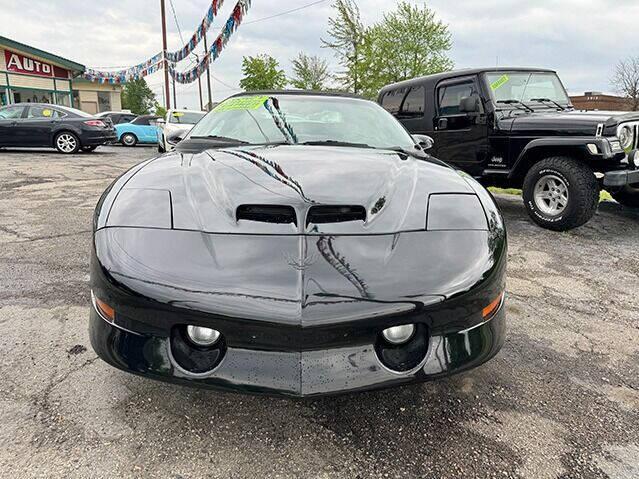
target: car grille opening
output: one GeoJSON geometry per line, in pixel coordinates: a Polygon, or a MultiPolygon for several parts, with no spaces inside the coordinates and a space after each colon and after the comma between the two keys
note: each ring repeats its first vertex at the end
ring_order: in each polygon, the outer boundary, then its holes
{"type": "Polygon", "coordinates": [[[241,205],[237,208],[236,215],[237,220],[244,220],[268,223],[285,224],[292,224],[297,225],[296,213],[293,207],[285,205],[241,205]]]}
{"type": "Polygon", "coordinates": [[[351,205],[323,205],[321,206],[314,206],[309,209],[306,222],[307,226],[310,224],[321,224],[345,222],[360,221],[366,221],[366,211],[363,206],[351,205]]]}

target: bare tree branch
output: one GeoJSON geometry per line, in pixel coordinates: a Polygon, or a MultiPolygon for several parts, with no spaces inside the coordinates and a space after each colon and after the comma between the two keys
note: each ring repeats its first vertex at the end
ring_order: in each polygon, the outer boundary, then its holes
{"type": "Polygon", "coordinates": [[[611,82],[618,92],[629,99],[630,104],[632,111],[639,111],[639,57],[632,57],[625,60],[620,60],[615,69],[611,82]]]}

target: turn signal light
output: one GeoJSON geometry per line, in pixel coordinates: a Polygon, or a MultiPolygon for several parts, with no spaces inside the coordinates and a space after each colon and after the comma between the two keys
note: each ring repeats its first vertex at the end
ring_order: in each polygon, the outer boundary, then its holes
{"type": "Polygon", "coordinates": [[[95,308],[98,313],[106,320],[110,322],[114,322],[115,318],[115,310],[110,306],[106,303],[95,296],[93,292],[91,292],[92,301],[95,308]]]}
{"type": "Polygon", "coordinates": [[[482,310],[482,315],[484,320],[490,319],[497,311],[503,300],[504,296],[504,292],[501,292],[498,297],[494,299],[491,303],[482,310]]]}

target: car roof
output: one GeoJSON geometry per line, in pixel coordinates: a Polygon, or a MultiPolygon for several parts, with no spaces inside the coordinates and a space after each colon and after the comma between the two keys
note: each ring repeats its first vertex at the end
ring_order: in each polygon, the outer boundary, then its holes
{"type": "Polygon", "coordinates": [[[357,99],[366,99],[358,95],[346,92],[332,91],[323,91],[301,90],[257,90],[259,91],[254,91],[238,93],[228,97],[231,98],[250,95],[250,96],[257,95],[280,95],[303,96],[316,96],[337,97],[357,99]]]}
{"type": "Polygon", "coordinates": [[[71,113],[83,117],[89,117],[93,118],[96,116],[77,109],[61,105],[50,104],[46,103],[30,102],[22,102],[20,103],[14,103],[5,106],[8,107],[13,107],[17,106],[22,107],[43,107],[55,109],[63,111],[67,113],[71,113]]]}
{"type": "Polygon", "coordinates": [[[169,112],[176,112],[195,113],[200,113],[204,114],[207,112],[203,111],[196,110],[180,109],[170,109],[169,112]]]}
{"type": "Polygon", "coordinates": [[[387,85],[380,90],[380,94],[392,89],[403,87],[411,86],[422,83],[426,80],[430,83],[437,83],[445,79],[475,75],[482,73],[501,72],[531,72],[556,73],[556,71],[551,69],[528,67],[495,67],[473,68],[460,69],[433,74],[415,78],[387,85]]]}

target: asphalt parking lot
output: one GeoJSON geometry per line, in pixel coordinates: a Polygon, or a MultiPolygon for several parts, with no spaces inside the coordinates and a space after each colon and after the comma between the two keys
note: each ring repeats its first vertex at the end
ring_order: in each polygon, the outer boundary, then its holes
{"type": "Polygon", "coordinates": [[[95,357],[86,333],[89,308],[88,263],[92,211],[102,191],[114,178],[130,166],[155,154],[152,148],[101,147],[95,153],[66,156],[47,151],[0,151],[0,477],[290,478],[366,478],[370,477],[449,478],[639,478],[639,213],[605,202],[589,224],[566,234],[542,230],[528,221],[520,197],[498,196],[509,229],[508,336],[503,350],[494,360],[472,371],[438,382],[395,389],[303,401],[228,394],[164,384],[117,371],[95,357]]]}

